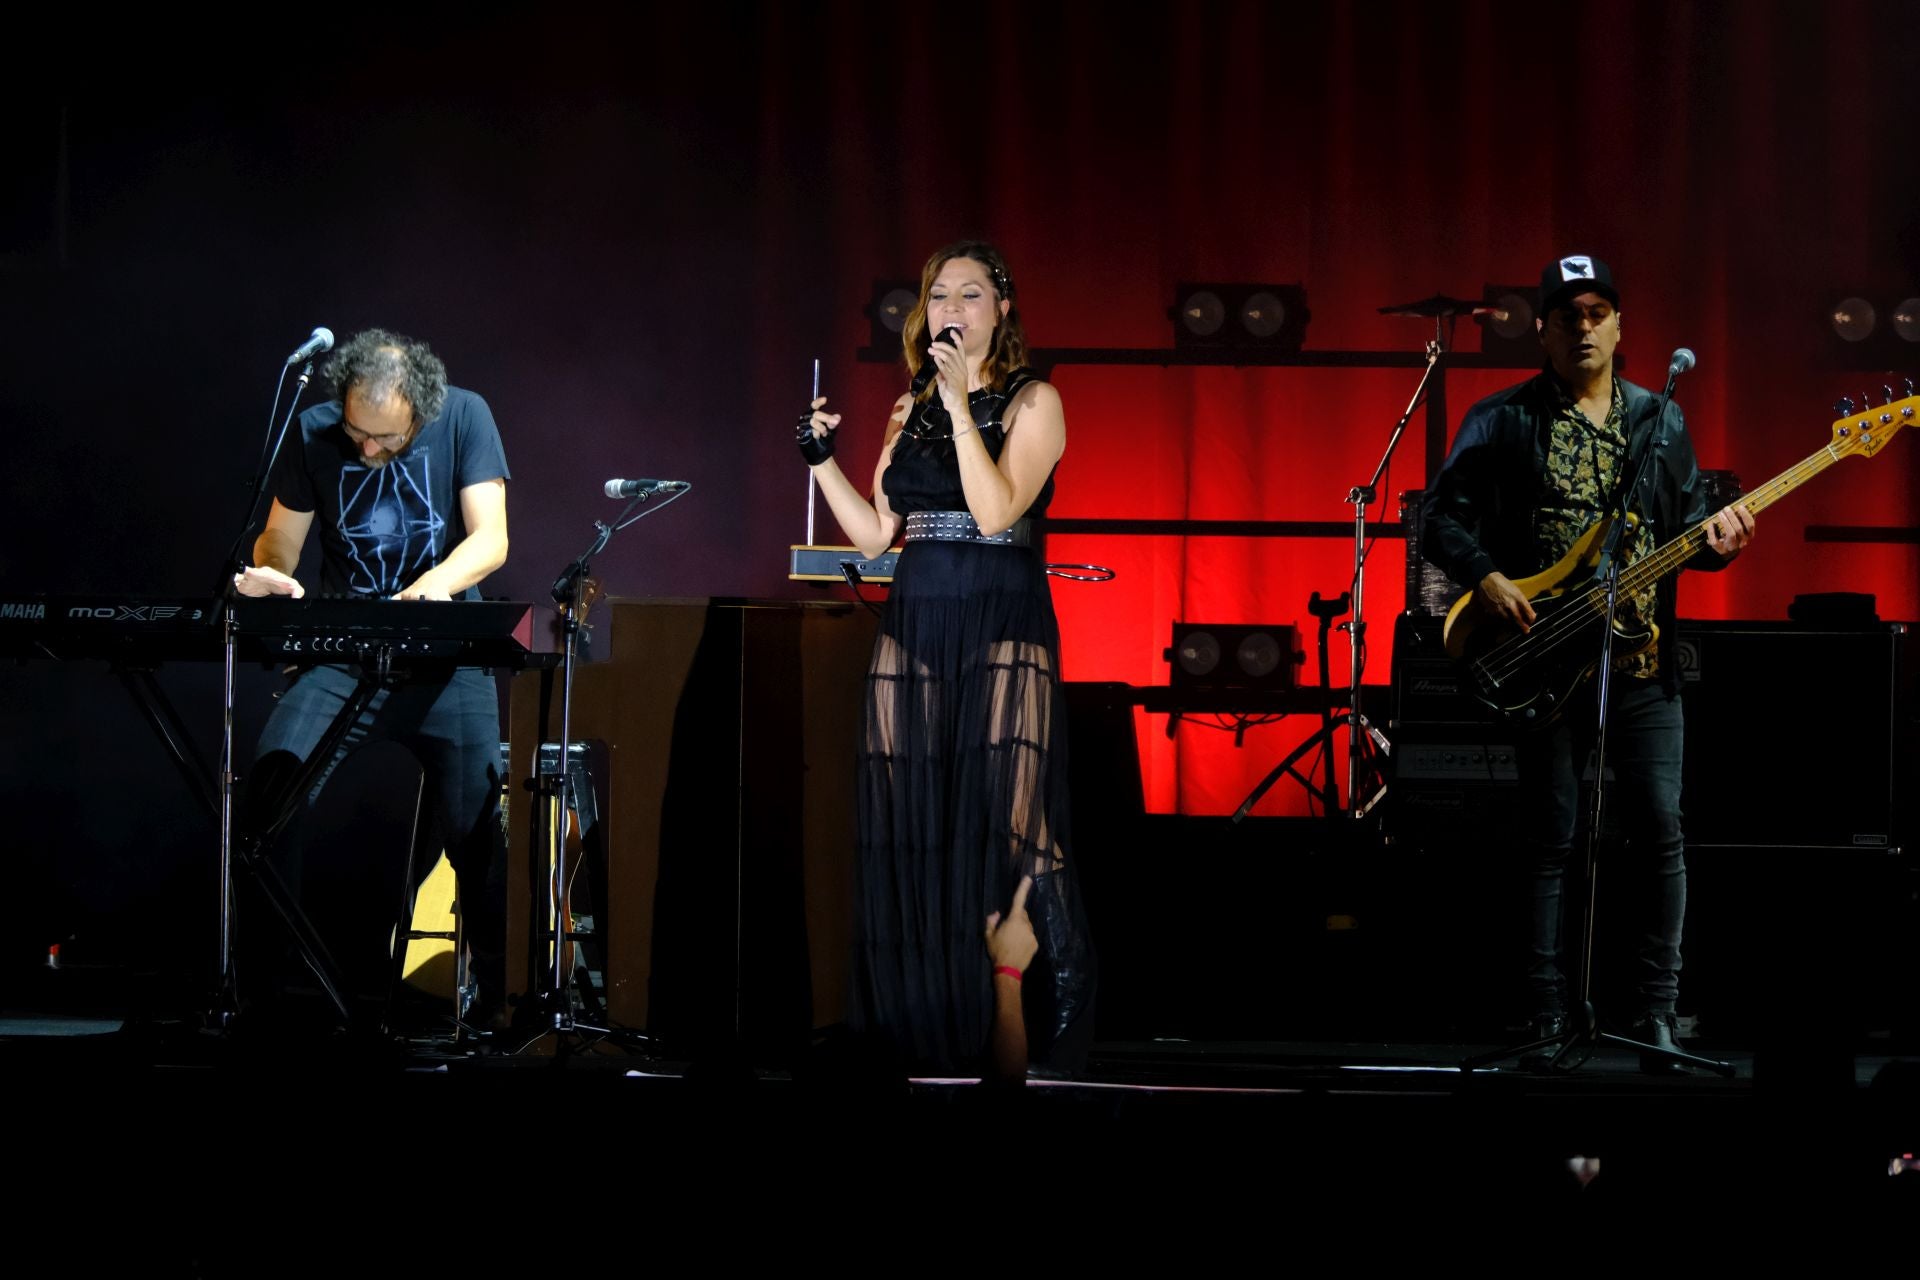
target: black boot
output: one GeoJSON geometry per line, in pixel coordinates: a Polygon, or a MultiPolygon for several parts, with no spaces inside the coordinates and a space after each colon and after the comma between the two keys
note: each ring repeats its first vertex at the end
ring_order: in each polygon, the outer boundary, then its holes
{"type": "MultiPolygon", "coordinates": [[[[1568,1022],[1563,1012],[1536,1014],[1529,1022],[1527,1043],[1559,1037],[1567,1030],[1568,1022]]],[[[1516,1064],[1521,1070],[1536,1073],[1546,1072],[1562,1045],[1554,1044],[1531,1051],[1519,1057],[1516,1064]]]]}
{"type": "MultiPolygon", "coordinates": [[[[1684,1052],[1678,1043],[1675,1033],[1675,1016],[1671,1013],[1648,1013],[1642,1015],[1626,1033],[1629,1039],[1672,1053],[1684,1052]]],[[[1642,1053],[1640,1057],[1640,1070],[1646,1074],[1660,1076],[1681,1076],[1688,1073],[1685,1065],[1673,1059],[1658,1055],[1642,1053]]]]}

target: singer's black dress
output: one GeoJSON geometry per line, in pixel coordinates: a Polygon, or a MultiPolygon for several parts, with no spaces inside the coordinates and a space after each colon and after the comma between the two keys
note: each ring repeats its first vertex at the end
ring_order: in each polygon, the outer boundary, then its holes
{"type": "MultiPolygon", "coordinates": [[[[915,1071],[976,1071],[984,1059],[993,1011],[992,975],[982,932],[987,915],[1007,908],[1021,875],[1035,876],[1028,907],[1041,948],[1022,985],[1031,1059],[1069,1074],[1083,1066],[1091,1031],[1094,966],[1071,853],[1058,631],[1042,560],[1033,547],[915,540],[900,557],[867,678],[867,705],[860,761],[856,939],[850,1019],[856,1029],[884,1035],[915,1071]]],[[[894,512],[967,510],[948,416],[937,399],[913,408],[882,478],[894,512]]],[[[1015,393],[1034,376],[1022,369],[1009,377],[1005,390],[974,392],[970,410],[989,452],[997,460],[1007,437],[1001,420],[1015,393]]],[[[1051,475],[1027,515],[1043,514],[1054,492],[1051,475]]]]}

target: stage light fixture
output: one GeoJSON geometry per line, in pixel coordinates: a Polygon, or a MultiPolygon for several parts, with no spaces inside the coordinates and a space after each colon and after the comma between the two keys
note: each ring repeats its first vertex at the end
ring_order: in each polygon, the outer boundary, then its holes
{"type": "Polygon", "coordinates": [[[1163,655],[1170,664],[1170,684],[1184,688],[1247,688],[1282,689],[1294,687],[1297,667],[1301,659],[1296,642],[1296,627],[1282,624],[1195,624],[1173,623],[1172,643],[1163,655]]]}
{"type": "Polygon", "coordinates": [[[1834,333],[1845,341],[1855,343],[1863,341],[1872,335],[1878,322],[1874,307],[1865,299],[1857,296],[1843,299],[1833,306],[1829,317],[1834,333]]]}
{"type": "Polygon", "coordinates": [[[1275,294],[1262,290],[1249,295],[1242,304],[1239,311],[1239,320],[1244,330],[1253,338],[1263,341],[1274,337],[1284,326],[1288,312],[1286,306],[1275,294]]]}
{"type": "Polygon", "coordinates": [[[1247,283],[1184,282],[1177,285],[1175,303],[1171,311],[1176,347],[1268,348],[1295,354],[1302,348],[1310,315],[1303,286],[1247,283]]]}
{"type": "Polygon", "coordinates": [[[911,281],[876,281],[873,287],[872,296],[866,310],[871,326],[870,346],[877,350],[898,350],[904,326],[918,299],[918,284],[911,281]]]}
{"type": "Polygon", "coordinates": [[[1181,328],[1196,339],[1212,339],[1218,334],[1226,319],[1225,305],[1218,294],[1207,290],[1199,290],[1180,299],[1175,314],[1181,328]]]}
{"type": "Polygon", "coordinates": [[[1218,671],[1222,653],[1218,638],[1209,631],[1200,629],[1192,630],[1183,636],[1176,625],[1174,647],[1170,650],[1172,662],[1178,673],[1194,680],[1206,680],[1218,671]]]}
{"type": "Polygon", "coordinates": [[[1920,343],[1920,297],[1910,297],[1899,304],[1891,319],[1892,328],[1901,339],[1909,343],[1920,343]]]}

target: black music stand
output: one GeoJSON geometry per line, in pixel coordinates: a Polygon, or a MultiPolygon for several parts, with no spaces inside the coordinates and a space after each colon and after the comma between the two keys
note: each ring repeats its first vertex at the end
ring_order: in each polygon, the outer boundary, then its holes
{"type": "Polygon", "coordinates": [[[1612,520],[1598,562],[1607,586],[1598,667],[1597,716],[1593,756],[1595,767],[1583,853],[1586,897],[1577,970],[1577,1000],[1568,1007],[1565,1028],[1558,1034],[1462,1061],[1461,1070],[1466,1072],[1555,1049],[1544,1065],[1545,1071],[1574,1070],[1601,1043],[1635,1050],[1644,1056],[1702,1068],[1730,1078],[1736,1073],[1732,1064],[1643,1042],[1601,1030],[1592,997],[1592,957],[1597,889],[1598,849],[1603,830],[1606,751],[1618,587],[1621,568],[1619,549],[1627,528],[1630,502],[1655,452],[1666,401],[1670,400],[1674,376],[1670,374],[1659,415],[1649,425],[1647,440],[1632,470],[1632,482],[1621,486],[1606,517],[1612,520]]]}

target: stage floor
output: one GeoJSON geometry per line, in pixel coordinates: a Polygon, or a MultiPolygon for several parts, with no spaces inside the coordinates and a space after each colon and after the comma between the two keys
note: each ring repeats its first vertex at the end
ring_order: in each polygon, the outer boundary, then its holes
{"type": "MultiPolygon", "coordinates": [[[[1647,1213],[1730,1195],[1749,1207],[1826,1205],[1906,1221],[1920,1200],[1920,1171],[1904,1167],[1920,1150],[1920,1051],[1892,1041],[1821,1054],[1788,1038],[1762,1045],[1686,1040],[1688,1049],[1730,1062],[1734,1075],[1645,1076],[1633,1051],[1603,1045],[1574,1070],[1543,1075],[1508,1067],[1462,1072],[1461,1060],[1504,1047],[1495,1039],[1106,1040],[1098,1043],[1078,1080],[1029,1079],[1024,1089],[888,1075],[835,1054],[831,1038],[776,1064],[724,1057],[695,1061],[589,1038],[542,1039],[519,1053],[475,1049],[434,1033],[401,1039],[336,1032],[310,1021],[209,1033],[193,1021],[118,1006],[111,974],[65,974],[39,985],[35,999],[0,1009],[0,1073],[14,1102],[10,1139],[23,1167],[81,1169],[157,1195],[143,1213],[187,1216],[210,1186],[238,1196],[269,1220],[281,1196],[328,1206],[345,1240],[378,1236],[377,1188],[405,1183],[410,1206],[472,1213],[543,1186],[597,1201],[636,1179],[691,1225],[723,1201],[736,1214],[841,1213],[847,1194],[891,1200],[937,1184],[943,1195],[1045,1174],[1047,1202],[1089,1219],[1108,1258],[1125,1261],[1128,1233],[1202,1215],[1252,1239],[1275,1208],[1342,1214],[1415,1204],[1485,1216],[1492,1206],[1574,1212],[1627,1226],[1647,1213]]],[[[193,1260],[163,1274],[219,1274],[193,1260]]],[[[229,1270],[245,1270],[243,1253],[218,1253],[229,1270]]]]}

